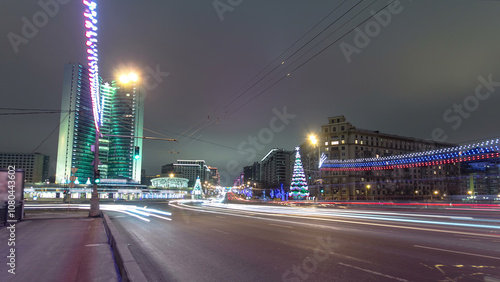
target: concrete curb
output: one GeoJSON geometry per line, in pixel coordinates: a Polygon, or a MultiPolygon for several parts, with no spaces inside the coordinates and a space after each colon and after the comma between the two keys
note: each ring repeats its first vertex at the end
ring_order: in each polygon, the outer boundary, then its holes
{"type": "Polygon", "coordinates": [[[123,281],[139,282],[148,281],[130,252],[128,245],[122,238],[113,224],[107,215],[103,211],[102,213],[103,220],[106,232],[108,236],[108,242],[111,247],[123,281]]]}

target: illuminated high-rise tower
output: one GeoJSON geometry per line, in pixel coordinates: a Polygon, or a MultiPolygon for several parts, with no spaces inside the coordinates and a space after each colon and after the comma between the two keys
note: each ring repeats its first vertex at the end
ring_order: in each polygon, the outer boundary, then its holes
{"type": "Polygon", "coordinates": [[[90,149],[95,140],[95,128],[89,82],[89,73],[87,68],[78,63],[65,64],[64,71],[61,110],[57,159],[56,178],[56,183],[68,183],[71,173],[71,168],[79,168],[75,175],[80,180],[93,177],[93,169],[92,162],[94,158],[90,149]]]}
{"type": "MultiPolygon", "coordinates": [[[[142,147],[143,139],[134,137],[143,137],[143,124],[144,108],[143,97],[136,86],[135,81],[128,81],[107,83],[100,86],[100,93],[99,100],[102,111],[100,130],[102,136],[99,140],[99,154],[101,179],[125,179],[140,183],[142,162],[142,147]]],[[[62,95],[61,116],[56,174],[56,183],[68,183],[71,173],[71,168],[78,168],[75,175],[80,181],[93,178],[93,168],[92,163],[94,156],[91,150],[91,146],[95,141],[95,127],[89,83],[88,69],[80,64],[66,64],[64,71],[63,91],[62,95]]]]}
{"type": "Polygon", "coordinates": [[[102,130],[104,135],[110,135],[107,139],[108,143],[107,170],[107,178],[114,179],[132,179],[140,183],[141,176],[142,158],[142,149],[143,139],[139,138],[143,136],[143,126],[144,106],[143,97],[136,86],[137,79],[131,79],[127,81],[123,80],[118,81],[114,81],[110,84],[105,84],[101,86],[102,105],[104,113],[102,130]]]}

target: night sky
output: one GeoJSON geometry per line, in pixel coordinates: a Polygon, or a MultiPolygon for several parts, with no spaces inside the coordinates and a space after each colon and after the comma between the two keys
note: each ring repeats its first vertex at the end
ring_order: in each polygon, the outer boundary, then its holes
{"type": "MultiPolygon", "coordinates": [[[[389,1],[298,1],[294,0],[266,1],[235,0],[229,1],[107,0],[98,2],[100,74],[104,79],[113,79],[122,70],[136,70],[148,84],[143,88],[145,95],[144,135],[179,139],[178,143],[162,141],[144,141],[143,166],[149,175],[159,173],[162,165],[181,159],[202,159],[222,172],[226,185],[244,166],[260,160],[272,148],[292,149],[306,140],[309,133],[318,132],[329,116],[344,115],[355,127],[432,140],[435,128],[448,142],[459,143],[499,136],[500,104],[500,3],[495,1],[416,1],[402,0],[385,8],[380,17],[382,25],[371,18],[343,38],[339,38],[365,20],[371,13],[384,7],[389,1]],[[356,4],[355,8],[313,40],[316,35],[356,4]],[[273,118],[285,109],[289,116],[285,125],[281,119],[273,118]],[[259,145],[247,144],[255,136],[259,145]],[[282,65],[282,61],[299,50],[282,65]],[[158,69],[161,75],[150,75],[158,69]],[[367,6],[358,16],[353,16],[367,6]]],[[[83,20],[83,6],[80,0],[64,0],[46,17],[38,1],[4,1],[0,2],[1,63],[0,68],[1,108],[60,109],[64,63],[71,62],[87,64],[83,20]],[[34,14],[37,31],[23,29],[23,17],[32,24],[34,14]]],[[[0,116],[1,131],[0,151],[29,153],[35,150],[51,156],[51,174],[55,173],[59,114],[0,116]]]]}

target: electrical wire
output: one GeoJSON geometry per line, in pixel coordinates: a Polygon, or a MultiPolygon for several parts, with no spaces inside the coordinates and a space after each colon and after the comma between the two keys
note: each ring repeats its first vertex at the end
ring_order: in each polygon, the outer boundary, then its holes
{"type": "MultiPolygon", "coordinates": [[[[337,6],[333,9],[324,17],[317,23],[305,33],[270,63],[260,71],[251,79],[241,87],[236,93],[237,93],[246,85],[252,81],[258,76],[266,69],[270,66],[275,62],[294,46],[310,33],[318,26],[323,22],[341,6],[348,0],[344,0],[341,4],[337,6]]],[[[249,87],[242,93],[236,97],[231,101],[222,107],[222,109],[228,106],[238,99],[254,87],[273,72],[279,67],[284,64],[284,61],[276,66],[256,82],[249,87]]],[[[286,58],[285,61],[295,54],[301,50],[340,19],[347,13],[344,14],[331,23],[325,28],[320,32],[316,34],[313,38],[303,45],[291,55],[286,58]]],[[[209,122],[193,132],[196,132],[206,127],[214,122],[214,120],[210,121],[209,122]]],[[[205,120],[206,119],[202,119],[185,131],[185,132],[196,126],[196,125],[205,120]]],[[[357,4],[347,11],[349,12],[354,7],[358,5],[361,1],[360,0],[357,4]]],[[[215,113],[220,112],[220,110],[216,110],[215,113]]],[[[221,118],[217,117],[217,121],[221,118]]]]}
{"type": "Polygon", "coordinates": [[[36,152],[43,144],[56,130],[57,129],[58,129],[60,125],[69,115],[69,113],[67,113],[65,117],[59,121],[59,122],[55,128],[50,132],[48,136],[44,139],[43,140],[32,152],[32,154],[36,152]]]}

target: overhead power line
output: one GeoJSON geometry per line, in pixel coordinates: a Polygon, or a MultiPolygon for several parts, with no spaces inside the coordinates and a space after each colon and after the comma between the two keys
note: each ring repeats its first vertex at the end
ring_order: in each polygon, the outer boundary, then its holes
{"type": "MultiPolygon", "coordinates": [[[[215,114],[220,113],[223,109],[227,107],[245,94],[253,88],[260,82],[267,77],[278,68],[284,64],[284,62],[301,50],[306,46],[313,40],[320,35],[345,15],[345,13],[341,16],[328,25],[328,26],[318,33],[310,40],[297,49],[293,54],[288,56],[285,60],[279,60],[282,56],[309,34],[343,5],[347,0],[345,0],[334,8],[324,17],[293,43],[284,51],[261,70],[239,89],[235,94],[241,91],[244,86],[247,85],[256,78],[273,64],[277,61],[282,61],[269,71],[257,81],[255,82],[244,91],[223,106],[215,110],[215,114]]],[[[216,116],[216,119],[208,119],[208,123],[195,130],[191,134],[187,135],[190,136],[221,118],[216,116]]],[[[182,133],[185,133],[195,127],[206,119],[202,117],[197,123],[186,130],[182,133]]],[[[361,3],[361,0],[355,5],[349,11],[360,3],[361,3]]]]}

